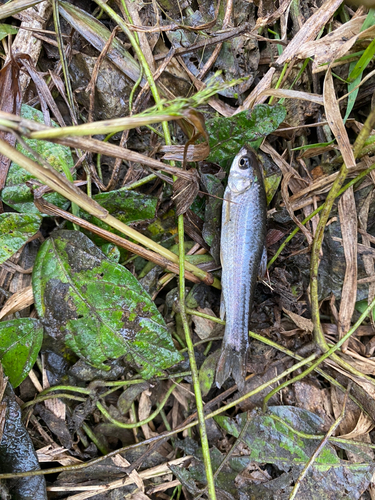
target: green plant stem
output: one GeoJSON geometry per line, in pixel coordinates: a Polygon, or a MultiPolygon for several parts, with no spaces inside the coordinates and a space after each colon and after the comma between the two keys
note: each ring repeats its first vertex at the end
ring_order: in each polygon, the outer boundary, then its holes
{"type": "Polygon", "coordinates": [[[95,444],[98,449],[103,455],[107,455],[109,451],[100,438],[99,439],[85,421],[84,423],[83,421],[82,428],[90,439],[95,444]]]}
{"type": "Polygon", "coordinates": [[[97,407],[106,418],[112,423],[121,428],[127,429],[131,429],[139,427],[147,424],[153,420],[159,413],[166,403],[169,397],[172,393],[176,386],[183,379],[179,378],[177,382],[172,385],[167,391],[163,399],[159,404],[154,412],[145,419],[141,421],[128,424],[124,423],[113,418],[102,404],[98,401],[96,404],[97,407]]]}
{"type": "Polygon", "coordinates": [[[38,403],[45,401],[49,399],[63,398],[67,399],[81,402],[85,402],[87,400],[84,398],[65,393],[60,393],[58,394],[51,394],[39,397],[39,396],[33,400],[26,403],[21,406],[22,410],[23,410],[38,403]]]}
{"type": "MultiPolygon", "coordinates": [[[[303,439],[314,440],[323,439],[325,435],[313,434],[307,434],[301,431],[295,429],[287,423],[281,418],[275,414],[269,413],[269,417],[276,421],[280,423],[295,434],[297,436],[303,439]]],[[[375,444],[367,443],[351,440],[346,439],[342,438],[332,437],[328,441],[335,443],[335,442],[340,443],[346,444],[350,443],[354,443],[357,445],[362,445],[366,448],[375,449],[375,444]]]]}
{"type": "Polygon", "coordinates": [[[131,184],[127,186],[125,186],[121,189],[130,190],[135,189],[157,178],[157,177],[155,174],[151,174],[139,180],[134,182],[131,184]]]}
{"type": "MultiPolygon", "coordinates": [[[[268,400],[277,392],[283,388],[302,379],[310,373],[321,364],[324,360],[332,355],[345,343],[361,324],[374,307],[375,305],[375,297],[369,306],[365,310],[361,315],[357,321],[347,333],[334,345],[330,348],[320,357],[308,368],[303,372],[297,376],[292,379],[281,384],[275,389],[270,392],[264,399],[263,406],[263,411],[267,410],[266,409],[268,400]]],[[[359,377],[360,376],[373,383],[374,381],[360,373],[359,377]]],[[[337,356],[333,359],[338,359],[337,364],[341,365],[342,359],[337,356]]]]}
{"type": "Polygon", "coordinates": [[[93,391],[90,389],[79,387],[63,385],[59,385],[57,386],[53,386],[46,389],[39,393],[39,396],[43,396],[57,390],[66,390],[74,392],[83,393],[81,394],[91,395],[93,391]]]}
{"type": "MultiPolygon", "coordinates": [[[[68,466],[58,467],[43,470],[31,471],[16,473],[10,473],[0,474],[0,479],[35,476],[58,473],[68,471],[75,471],[85,469],[102,462],[103,460],[124,452],[140,448],[148,444],[152,444],[162,439],[166,439],[171,437],[178,433],[185,431],[197,425],[198,421],[196,420],[186,425],[179,427],[169,432],[165,432],[159,436],[112,451],[105,457],[98,457],[86,463],[68,466]]],[[[205,420],[212,418],[232,408],[241,402],[259,393],[268,387],[274,384],[284,377],[284,372],[249,392],[240,398],[235,400],[228,404],[209,414],[205,415],[205,420]]],[[[270,415],[273,419],[278,420],[285,426],[291,429],[295,434],[308,439],[320,439],[325,436],[317,435],[308,435],[294,429],[275,415],[270,415]]],[[[335,441],[347,444],[355,444],[364,447],[375,449],[375,445],[353,440],[347,440],[340,438],[330,438],[329,441],[335,441]]],[[[291,368],[291,370],[296,369],[297,365],[291,368]]]]}
{"type": "MultiPolygon", "coordinates": [[[[185,276],[179,276],[179,288],[181,315],[187,343],[196,401],[200,432],[203,457],[208,487],[208,495],[211,500],[216,500],[216,496],[212,469],[207,436],[205,426],[203,410],[203,405],[198,378],[198,372],[195,361],[195,357],[185,310],[185,276]]],[[[144,73],[156,105],[161,112],[163,107],[155,81],[139,44],[121,17],[116,14],[103,0],[94,0],[121,28],[128,38],[136,55],[143,68],[144,73]]],[[[184,231],[184,224],[183,215],[179,215],[178,220],[179,250],[179,270],[185,272],[184,231]]],[[[162,121],[162,127],[166,145],[171,145],[172,141],[167,121],[162,121]]],[[[129,18],[129,13],[126,14],[129,18]]]]}
{"type": "MultiPolygon", "coordinates": [[[[331,351],[325,339],[321,325],[319,308],[318,289],[318,278],[319,256],[324,236],[324,231],[334,202],[348,173],[348,169],[344,162],[327,196],[320,218],[313,241],[311,253],[310,276],[310,293],[311,301],[312,319],[314,326],[314,339],[317,346],[325,353],[331,351]]],[[[354,144],[353,149],[354,157],[357,157],[372,130],[375,123],[375,109],[372,109],[354,144]]],[[[360,377],[364,378],[374,385],[374,381],[368,377],[366,377],[349,363],[343,360],[334,353],[336,348],[330,353],[333,354],[332,359],[339,365],[353,374],[360,377]]],[[[349,338],[346,334],[343,338],[349,338]]]]}
{"type": "MultiPolygon", "coordinates": [[[[282,70],[278,80],[275,86],[275,89],[278,89],[280,86],[287,69],[289,63],[285,63],[282,70]]],[[[275,98],[274,96],[271,96],[271,97],[269,102],[270,106],[275,98]]]]}
{"type": "MultiPolygon", "coordinates": [[[[339,190],[337,196],[339,196],[345,192],[349,188],[355,184],[359,182],[365,177],[373,170],[375,169],[375,163],[368,168],[362,172],[356,177],[349,182],[339,190]]],[[[301,229],[297,226],[280,246],[276,253],[270,260],[267,265],[267,269],[272,265],[281,253],[289,242],[298,232],[301,229]]],[[[300,224],[305,225],[309,221],[316,215],[324,209],[325,203],[324,203],[315,210],[307,217],[300,224]]]]}
{"type": "MultiPolygon", "coordinates": [[[[197,412],[199,424],[202,449],[206,473],[207,484],[209,499],[215,500],[216,496],[214,481],[214,477],[212,469],[208,440],[206,431],[204,411],[202,397],[200,387],[198,369],[196,363],[193,343],[191,337],[190,330],[186,314],[185,295],[185,280],[184,276],[179,276],[180,294],[180,311],[189,358],[196,403],[197,412]]],[[[184,269],[184,233],[183,218],[181,215],[178,219],[179,253],[180,257],[180,274],[184,269]]]]}

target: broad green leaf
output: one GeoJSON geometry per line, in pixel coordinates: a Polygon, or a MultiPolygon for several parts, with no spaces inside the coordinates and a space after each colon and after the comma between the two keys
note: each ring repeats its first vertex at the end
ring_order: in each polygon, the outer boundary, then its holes
{"type": "Polygon", "coordinates": [[[18,33],[18,28],[15,27],[11,25],[5,24],[0,24],[0,40],[1,40],[9,35],[14,35],[18,33]]]}
{"type": "Polygon", "coordinates": [[[0,359],[5,373],[8,377],[13,387],[17,387],[27,376],[34,364],[42,344],[43,336],[43,328],[39,320],[28,318],[23,318],[19,319],[15,319],[3,322],[0,322],[0,359]]]}
{"type": "Polygon", "coordinates": [[[41,217],[38,215],[33,215],[13,213],[4,213],[0,215],[0,265],[8,259],[22,247],[27,241],[31,237],[38,231],[41,223],[41,217]]]}
{"type": "MultiPolygon", "coordinates": [[[[233,159],[240,149],[246,143],[255,143],[255,141],[259,141],[277,129],[280,124],[286,117],[286,111],[284,107],[280,105],[272,106],[262,104],[257,106],[251,111],[244,111],[229,118],[223,117],[216,117],[207,121],[206,126],[210,139],[209,143],[210,147],[210,154],[207,161],[216,162],[221,162],[233,159]]],[[[259,144],[253,144],[253,146],[259,146],[259,144]]]]}
{"type": "MultiPolygon", "coordinates": [[[[156,214],[157,201],[157,197],[149,196],[128,190],[120,189],[113,191],[94,195],[93,198],[96,201],[112,215],[122,222],[126,224],[133,222],[143,221],[154,218],[156,214]]],[[[80,210],[80,216],[101,228],[122,236],[121,232],[114,229],[99,219],[90,215],[86,212],[80,210]]]]}
{"type": "MultiPolygon", "coordinates": [[[[26,185],[26,181],[36,179],[28,172],[12,161],[7,177],[5,186],[1,193],[1,199],[7,204],[19,212],[38,214],[40,213],[33,203],[33,195],[31,189],[26,185]]],[[[47,141],[32,139],[25,139],[26,143],[60,173],[64,173],[69,180],[70,171],[74,166],[72,155],[69,147],[64,146],[47,141]]],[[[32,120],[40,123],[44,123],[42,112],[26,105],[22,105],[21,112],[21,117],[32,120]]],[[[44,197],[47,201],[63,209],[67,209],[71,203],[62,196],[56,193],[47,193],[44,197]]],[[[15,147],[26,156],[34,160],[33,155],[19,144],[15,147]]],[[[53,121],[52,126],[58,127],[53,121]]]]}
{"type": "MultiPolygon", "coordinates": [[[[251,449],[250,458],[258,462],[272,463],[285,470],[291,465],[305,465],[320,442],[321,438],[313,439],[301,437],[294,430],[313,436],[317,434],[324,435],[322,419],[309,411],[300,408],[288,406],[270,407],[266,414],[254,413],[249,424],[246,412],[233,419],[226,417],[215,417],[216,422],[225,430],[237,438],[246,422],[248,426],[243,440],[251,449]],[[274,419],[274,415],[280,418],[284,422],[274,419]]],[[[338,456],[333,446],[328,443],[313,464],[316,469],[323,472],[332,467],[339,468],[344,465],[355,471],[358,464],[344,463],[338,456]]]]}
{"type": "MultiPolygon", "coordinates": [[[[313,439],[317,434],[324,435],[322,419],[309,411],[299,408],[287,406],[270,407],[266,415],[255,410],[250,415],[243,413],[232,419],[228,417],[215,417],[216,422],[227,432],[237,438],[242,434],[242,441],[247,445],[249,452],[249,460],[264,464],[274,464],[281,470],[292,473],[290,480],[296,479],[320,443],[322,438],[313,439]],[[296,431],[310,435],[309,439],[298,435],[296,431]],[[275,420],[274,416],[278,417],[283,421],[275,420]]],[[[302,482],[298,498],[309,498],[317,500],[323,498],[338,498],[348,500],[359,498],[370,482],[375,466],[367,454],[368,463],[361,463],[346,461],[339,458],[335,449],[331,444],[327,443],[319,455],[310,466],[306,477],[302,482]]],[[[353,445],[344,448],[354,452],[358,452],[365,458],[362,447],[353,445]]]]}
{"type": "Polygon", "coordinates": [[[171,336],[162,317],[153,302],[133,275],[124,267],[111,261],[82,233],[75,231],[58,231],[44,242],[37,256],[33,271],[33,288],[36,308],[48,334],[54,338],[64,340],[67,346],[87,362],[100,369],[108,369],[105,361],[123,356],[140,366],[142,376],[147,378],[179,362],[183,358],[174,347],[171,336]]]}

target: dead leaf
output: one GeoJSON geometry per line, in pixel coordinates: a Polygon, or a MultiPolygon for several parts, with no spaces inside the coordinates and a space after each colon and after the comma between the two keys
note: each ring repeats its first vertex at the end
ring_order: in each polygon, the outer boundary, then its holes
{"type": "Polygon", "coordinates": [[[335,136],[337,142],[345,164],[347,168],[353,168],[356,164],[352,148],[348,136],[340,111],[335,92],[331,70],[329,69],[326,74],[323,92],[325,113],[326,113],[327,120],[331,130],[335,136]]]}
{"type": "MultiPolygon", "coordinates": [[[[203,340],[209,337],[217,324],[211,320],[193,315],[192,320],[195,325],[195,332],[201,340],[203,340]]],[[[198,306],[197,310],[202,313],[216,317],[213,311],[209,308],[199,308],[198,306]]]]}
{"type": "MultiPolygon", "coordinates": [[[[353,187],[350,187],[340,198],[338,206],[343,244],[346,263],[345,275],[343,284],[339,314],[338,330],[340,339],[349,331],[351,324],[351,319],[355,308],[357,284],[357,218],[353,187]]],[[[348,341],[343,344],[342,349],[345,353],[348,345],[348,341]]]]}
{"type": "Polygon", "coordinates": [[[194,174],[191,180],[186,180],[180,177],[174,182],[173,186],[174,194],[172,199],[175,201],[176,207],[176,215],[178,216],[185,213],[189,208],[192,204],[196,197],[199,191],[199,175],[195,168],[188,171],[194,174]]]}
{"type": "Polygon", "coordinates": [[[292,320],[299,328],[306,332],[311,333],[313,332],[313,322],[309,319],[303,318],[303,317],[284,308],[283,309],[283,310],[292,320]]]}
{"type": "Polygon", "coordinates": [[[32,286],[29,286],[13,294],[5,303],[0,313],[0,319],[10,314],[14,314],[14,313],[22,310],[28,307],[34,303],[34,298],[33,293],[32,286]]]}

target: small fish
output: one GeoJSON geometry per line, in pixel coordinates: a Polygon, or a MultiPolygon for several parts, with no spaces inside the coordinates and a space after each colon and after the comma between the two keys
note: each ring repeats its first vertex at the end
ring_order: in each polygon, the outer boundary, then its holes
{"type": "Polygon", "coordinates": [[[217,367],[216,376],[216,384],[220,387],[231,374],[240,389],[244,386],[246,371],[246,359],[249,341],[248,331],[254,293],[260,268],[264,269],[266,262],[266,256],[264,248],[265,241],[267,212],[266,199],[262,173],[254,151],[249,146],[244,146],[236,156],[231,166],[227,187],[225,191],[222,213],[221,248],[222,280],[222,301],[220,311],[221,318],[227,317],[222,348],[217,367]]]}

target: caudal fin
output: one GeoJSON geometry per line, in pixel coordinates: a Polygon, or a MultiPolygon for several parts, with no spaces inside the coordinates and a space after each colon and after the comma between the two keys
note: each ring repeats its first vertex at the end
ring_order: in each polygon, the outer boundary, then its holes
{"type": "Polygon", "coordinates": [[[216,371],[216,383],[218,387],[221,387],[228,378],[232,376],[239,389],[241,391],[244,387],[246,372],[246,368],[247,346],[239,351],[235,349],[229,344],[224,343],[219,359],[216,371]]]}

